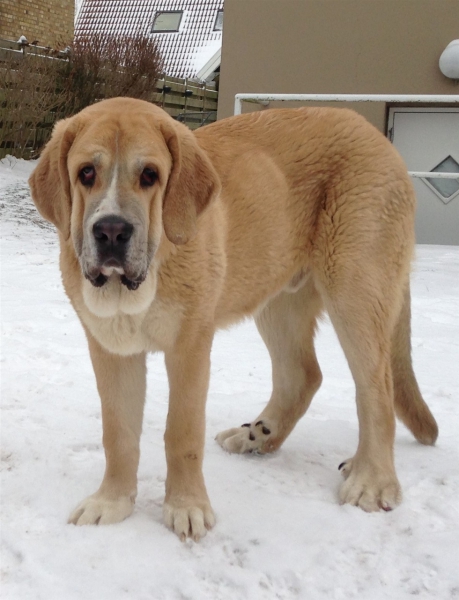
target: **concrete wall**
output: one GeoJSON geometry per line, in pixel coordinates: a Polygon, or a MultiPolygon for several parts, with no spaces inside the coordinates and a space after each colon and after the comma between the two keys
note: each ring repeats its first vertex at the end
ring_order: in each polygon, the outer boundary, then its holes
{"type": "Polygon", "coordinates": [[[74,0],[0,0],[0,36],[12,40],[17,40],[21,35],[25,35],[29,42],[37,40],[41,46],[54,46],[56,42],[61,40],[70,42],[73,38],[74,28],[74,0]]]}
{"type": "MultiPolygon", "coordinates": [[[[225,8],[218,118],[233,115],[234,95],[241,92],[292,93],[338,93],[459,94],[459,86],[442,75],[438,67],[439,57],[449,42],[458,38],[459,4],[458,0],[225,0],[225,8]]],[[[386,105],[353,104],[352,107],[362,113],[380,129],[385,130],[386,105]]],[[[244,110],[253,110],[261,107],[246,104],[244,110]]],[[[290,103],[283,106],[296,106],[290,103]]]]}

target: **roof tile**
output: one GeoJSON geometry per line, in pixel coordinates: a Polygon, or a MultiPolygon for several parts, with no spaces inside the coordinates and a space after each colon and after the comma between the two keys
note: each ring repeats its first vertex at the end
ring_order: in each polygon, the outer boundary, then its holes
{"type": "Polygon", "coordinates": [[[214,31],[217,10],[223,10],[224,0],[83,0],[78,16],[75,28],[75,37],[97,32],[119,35],[133,35],[138,33],[154,36],[164,61],[166,73],[171,76],[180,77],[193,77],[221,45],[222,31],[214,31]],[[183,15],[179,32],[169,33],[151,33],[154,18],[158,11],[183,10],[183,15]]]}

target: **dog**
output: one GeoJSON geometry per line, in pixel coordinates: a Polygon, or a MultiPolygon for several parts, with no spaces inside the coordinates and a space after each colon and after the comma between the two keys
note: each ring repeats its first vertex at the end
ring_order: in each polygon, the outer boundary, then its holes
{"type": "Polygon", "coordinates": [[[392,510],[402,501],[393,458],[396,414],[422,444],[434,444],[438,433],[436,422],[421,396],[411,362],[409,273],[414,244],[415,194],[404,163],[389,141],[360,115],[347,109],[317,108],[265,110],[226,119],[192,132],[150,102],[118,97],[97,103],[58,123],[29,181],[34,201],[41,215],[57,227],[60,243],[60,265],[64,288],[84,328],[101,400],[106,470],[100,488],[76,507],[68,521],[78,525],[120,522],[132,513],[136,496],[139,446],[146,389],[146,353],[163,351],[170,389],[165,441],[167,468],[163,521],[182,539],[200,540],[215,523],[202,472],[206,398],[209,380],[211,348],[214,332],[252,315],[272,358],[273,391],[267,407],[251,422],[219,433],[216,441],[230,453],[277,451],[307,409],[322,380],[313,342],[318,316],[327,311],[343,348],[355,382],[360,436],[355,456],[339,465],[344,477],[339,493],[339,500],[369,511],[392,510]]]}

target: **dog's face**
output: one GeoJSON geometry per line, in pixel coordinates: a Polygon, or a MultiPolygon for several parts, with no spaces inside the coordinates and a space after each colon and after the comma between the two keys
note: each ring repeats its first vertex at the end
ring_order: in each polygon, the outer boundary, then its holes
{"type": "Polygon", "coordinates": [[[102,101],[86,109],[74,117],[58,123],[36,169],[29,180],[33,198],[42,215],[56,225],[65,240],[70,237],[84,277],[83,296],[88,308],[98,316],[111,316],[120,310],[130,314],[144,311],[152,301],[156,288],[155,255],[165,235],[175,245],[187,243],[196,233],[198,216],[219,192],[220,184],[217,175],[205,153],[200,149],[193,135],[183,126],[174,122],[164,111],[146,102],[124,98],[102,101]]]}
{"type": "Polygon", "coordinates": [[[162,201],[173,162],[164,138],[158,130],[147,125],[142,118],[134,115],[125,122],[104,116],[87,125],[70,148],[67,162],[72,201],[71,236],[84,275],[94,287],[103,287],[115,272],[119,275],[120,282],[130,290],[135,290],[146,278],[149,266],[161,240],[162,230],[162,201]]]}

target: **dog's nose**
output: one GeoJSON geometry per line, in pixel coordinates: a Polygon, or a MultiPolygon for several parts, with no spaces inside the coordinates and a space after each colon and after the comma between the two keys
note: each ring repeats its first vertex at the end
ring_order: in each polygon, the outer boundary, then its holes
{"type": "Polygon", "coordinates": [[[120,249],[125,246],[132,236],[134,229],[133,225],[116,215],[111,215],[98,220],[93,226],[93,232],[97,245],[101,248],[116,248],[120,249]]]}

